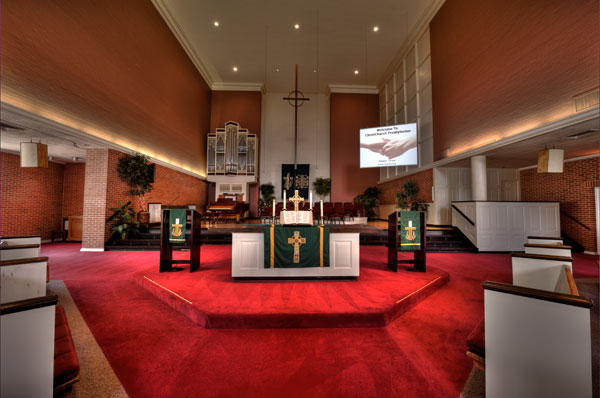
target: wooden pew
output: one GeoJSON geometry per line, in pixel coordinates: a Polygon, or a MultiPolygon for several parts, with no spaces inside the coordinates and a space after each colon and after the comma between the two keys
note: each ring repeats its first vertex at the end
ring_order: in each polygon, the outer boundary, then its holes
{"type": "Polygon", "coordinates": [[[536,254],[558,256],[567,257],[571,257],[571,246],[560,245],[556,244],[540,244],[524,243],[525,253],[530,254],[536,254]]]}
{"type": "Polygon", "coordinates": [[[486,281],[483,285],[484,291],[485,323],[484,327],[485,341],[484,353],[486,386],[486,394],[487,398],[504,397],[592,397],[592,367],[590,309],[593,304],[590,300],[577,296],[569,266],[562,267],[570,294],[486,281]]]}
{"type": "Polygon", "coordinates": [[[17,259],[34,258],[40,256],[40,244],[11,244],[13,245],[0,246],[0,261],[14,260],[17,259]]]}
{"type": "Polygon", "coordinates": [[[545,290],[553,292],[563,271],[564,264],[572,270],[572,258],[568,257],[521,253],[512,253],[512,263],[513,285],[545,290]]]}
{"type": "Polygon", "coordinates": [[[41,236],[0,236],[0,246],[8,245],[8,246],[12,245],[35,244],[41,244],[41,236]]]}
{"type": "Polygon", "coordinates": [[[0,332],[1,336],[0,343],[0,397],[37,397],[41,398],[53,396],[54,339],[55,321],[55,308],[58,298],[54,295],[40,297],[0,304],[0,332]]]}
{"type": "Polygon", "coordinates": [[[554,237],[532,236],[528,236],[528,240],[527,243],[536,244],[549,244],[562,245],[563,241],[561,237],[554,237]]]}
{"type": "Polygon", "coordinates": [[[48,257],[38,257],[34,258],[0,261],[0,302],[1,304],[38,297],[46,295],[46,286],[48,257]]]}

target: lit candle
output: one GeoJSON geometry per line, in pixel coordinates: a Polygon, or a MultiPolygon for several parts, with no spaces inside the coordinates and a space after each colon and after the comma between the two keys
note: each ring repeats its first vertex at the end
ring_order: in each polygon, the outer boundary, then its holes
{"type": "Polygon", "coordinates": [[[272,204],[273,210],[273,217],[277,216],[276,215],[276,201],[277,200],[273,199],[273,206],[272,204]]]}
{"type": "Polygon", "coordinates": [[[310,208],[312,211],[313,206],[312,193],[312,191],[309,191],[309,196],[310,208]]]}
{"type": "Polygon", "coordinates": [[[320,216],[322,220],[323,217],[323,200],[320,200],[320,216]]]}
{"type": "Polygon", "coordinates": [[[283,195],[283,209],[286,210],[286,190],[284,190],[283,195]]]}

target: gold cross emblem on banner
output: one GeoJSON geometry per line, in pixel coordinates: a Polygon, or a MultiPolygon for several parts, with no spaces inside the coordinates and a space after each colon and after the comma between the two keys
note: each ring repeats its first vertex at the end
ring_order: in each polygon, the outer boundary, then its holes
{"type": "Polygon", "coordinates": [[[412,241],[416,239],[416,232],[415,234],[416,229],[417,228],[412,226],[412,221],[409,221],[408,224],[410,224],[406,227],[405,228],[406,233],[405,236],[407,240],[412,241]]]}
{"type": "Polygon", "coordinates": [[[288,200],[294,204],[294,211],[296,211],[296,213],[299,209],[299,204],[300,202],[304,202],[304,198],[299,196],[298,191],[299,190],[295,190],[295,195],[288,200]]]}
{"type": "Polygon", "coordinates": [[[182,226],[184,225],[179,223],[179,219],[177,217],[175,224],[172,224],[172,236],[176,237],[180,237],[182,234],[182,226]]]}
{"type": "Polygon", "coordinates": [[[300,255],[299,250],[301,245],[306,243],[306,238],[300,236],[300,232],[298,231],[294,231],[294,233],[293,237],[288,238],[288,244],[292,244],[294,248],[293,263],[299,263],[300,261],[300,255]]]}

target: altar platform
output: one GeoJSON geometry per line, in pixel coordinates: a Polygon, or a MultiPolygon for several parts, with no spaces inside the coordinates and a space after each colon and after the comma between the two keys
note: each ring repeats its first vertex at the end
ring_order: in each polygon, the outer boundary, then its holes
{"type": "Polygon", "coordinates": [[[231,276],[231,245],[207,245],[202,247],[202,257],[200,269],[194,272],[159,273],[158,263],[134,275],[135,281],[158,298],[202,327],[230,329],[363,327],[383,327],[435,292],[449,281],[449,275],[431,264],[425,273],[403,272],[393,273],[386,268],[386,249],[382,247],[373,247],[362,253],[360,258],[361,276],[357,281],[254,281],[235,282],[231,276]]]}

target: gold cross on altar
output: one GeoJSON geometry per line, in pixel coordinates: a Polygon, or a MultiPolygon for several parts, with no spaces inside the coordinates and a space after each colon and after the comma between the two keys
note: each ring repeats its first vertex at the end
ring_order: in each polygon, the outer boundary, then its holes
{"type": "Polygon", "coordinates": [[[304,198],[299,196],[298,191],[299,190],[295,190],[295,195],[288,200],[294,204],[294,211],[296,211],[296,213],[299,209],[299,204],[300,202],[304,202],[304,198]]]}
{"type": "Polygon", "coordinates": [[[294,248],[293,263],[299,263],[300,261],[300,255],[299,250],[301,245],[306,243],[306,238],[300,236],[300,232],[298,231],[294,231],[294,233],[293,237],[288,238],[288,243],[292,245],[293,245],[294,248]]]}

